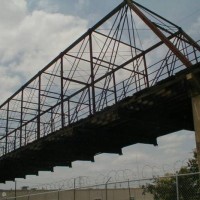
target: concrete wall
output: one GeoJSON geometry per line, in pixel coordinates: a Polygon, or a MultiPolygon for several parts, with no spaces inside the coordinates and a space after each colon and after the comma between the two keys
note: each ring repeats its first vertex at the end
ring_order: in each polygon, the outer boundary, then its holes
{"type": "MultiPolygon", "coordinates": [[[[31,195],[31,191],[17,191],[17,196],[16,200],[131,200],[153,200],[153,196],[151,194],[147,194],[143,195],[143,190],[138,188],[131,188],[130,190],[128,189],[109,189],[108,188],[107,193],[105,189],[82,189],[77,190],[53,191],[32,191],[34,192],[39,192],[31,195]],[[27,194],[30,193],[29,195],[27,194]]],[[[16,198],[10,198],[11,196],[13,197],[14,195],[14,191],[5,191],[7,194],[7,199],[14,199],[16,198]]],[[[6,199],[1,197],[0,196],[0,200],[6,199]]],[[[3,192],[2,190],[1,193],[3,192]]]]}

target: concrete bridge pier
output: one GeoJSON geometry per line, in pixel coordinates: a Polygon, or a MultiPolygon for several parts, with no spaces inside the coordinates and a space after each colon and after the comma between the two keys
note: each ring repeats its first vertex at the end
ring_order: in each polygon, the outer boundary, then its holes
{"type": "Polygon", "coordinates": [[[189,88],[190,94],[192,101],[193,118],[194,124],[195,133],[196,141],[197,156],[199,169],[200,172],[200,74],[198,73],[189,73],[186,77],[187,80],[189,84],[189,88]]]}
{"type": "Polygon", "coordinates": [[[193,112],[193,116],[195,131],[196,142],[197,154],[198,163],[199,167],[199,172],[200,170],[200,95],[192,97],[192,102],[193,112]]]}

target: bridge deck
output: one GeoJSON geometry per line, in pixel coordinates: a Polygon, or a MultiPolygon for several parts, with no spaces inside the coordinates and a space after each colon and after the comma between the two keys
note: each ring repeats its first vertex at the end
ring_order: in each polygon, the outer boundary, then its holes
{"type": "Polygon", "coordinates": [[[53,166],[71,166],[72,161],[81,160],[94,161],[94,156],[100,153],[115,153],[122,154],[121,149],[126,146],[138,143],[144,143],[157,145],[157,137],[184,129],[194,131],[190,90],[193,89],[185,75],[192,73],[199,77],[200,71],[200,65],[198,64],[188,69],[184,70],[171,77],[160,82],[156,85],[141,91],[130,97],[127,97],[116,105],[111,106],[96,114],[70,125],[36,141],[7,154],[0,158],[0,183],[9,180],[14,180],[14,178],[22,178],[29,174],[36,174],[41,171],[53,170],[53,166]]]}

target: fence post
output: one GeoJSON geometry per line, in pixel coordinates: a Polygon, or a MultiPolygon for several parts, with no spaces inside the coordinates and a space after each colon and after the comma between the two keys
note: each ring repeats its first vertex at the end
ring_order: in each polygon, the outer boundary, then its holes
{"type": "Polygon", "coordinates": [[[128,184],[129,196],[129,200],[133,200],[134,198],[133,199],[131,193],[130,182],[128,178],[128,184]]]}
{"type": "Polygon", "coordinates": [[[176,188],[177,200],[179,200],[179,186],[178,177],[178,173],[176,173],[176,188]]]}
{"type": "Polygon", "coordinates": [[[15,200],[17,199],[17,181],[15,179],[15,200]]]}
{"type": "Polygon", "coordinates": [[[75,192],[76,188],[75,190],[76,184],[76,178],[74,178],[74,200],[76,199],[76,190],[75,192]]]}
{"type": "Polygon", "coordinates": [[[106,182],[105,186],[106,194],[106,200],[107,200],[108,196],[107,191],[107,185],[111,178],[110,176],[109,178],[106,182]]]}
{"type": "Polygon", "coordinates": [[[58,200],[60,199],[60,192],[59,194],[60,190],[58,188],[58,200]]]}

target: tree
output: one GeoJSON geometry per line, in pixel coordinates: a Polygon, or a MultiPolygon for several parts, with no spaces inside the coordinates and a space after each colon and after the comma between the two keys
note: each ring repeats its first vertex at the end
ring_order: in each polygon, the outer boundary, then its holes
{"type": "Polygon", "coordinates": [[[195,150],[193,153],[193,158],[189,159],[186,166],[181,167],[177,173],[177,175],[167,174],[166,173],[164,178],[155,178],[152,184],[148,184],[145,186],[143,186],[144,193],[148,192],[154,195],[154,200],[176,200],[178,194],[180,200],[199,200],[200,198],[200,178],[199,174],[193,174],[199,171],[198,166],[197,157],[197,153],[195,150]]]}

